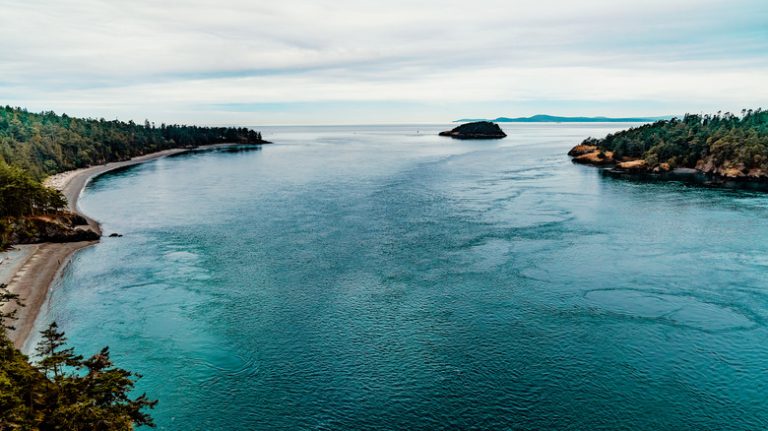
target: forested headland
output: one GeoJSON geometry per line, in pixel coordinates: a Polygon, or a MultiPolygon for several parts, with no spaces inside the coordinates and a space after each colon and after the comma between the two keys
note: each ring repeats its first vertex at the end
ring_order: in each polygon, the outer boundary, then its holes
{"type": "Polygon", "coordinates": [[[608,135],[603,139],[588,138],[569,152],[575,162],[598,165],[615,165],[618,169],[661,172],[682,168],[695,169],[703,173],[725,178],[764,181],[768,180],[768,111],[758,110],[743,110],[740,116],[729,113],[709,115],[687,114],[681,119],[664,120],[608,135]]]}
{"type": "Polygon", "coordinates": [[[124,160],[137,156],[166,149],[191,147],[221,143],[265,144],[260,133],[244,127],[206,127],[162,124],[158,126],[145,120],[144,124],[115,120],[75,118],[64,114],[58,115],[53,112],[31,113],[22,108],[0,107],[0,161],[23,169],[37,179],[60,172],[92,165],[124,160]]]}
{"type": "Polygon", "coordinates": [[[24,109],[7,106],[0,108],[0,249],[14,243],[48,241],[75,241],[93,239],[86,230],[74,229],[82,220],[64,211],[67,203],[61,193],[44,187],[40,181],[50,175],[73,169],[111,162],[121,161],[150,153],[173,148],[188,148],[221,143],[256,144],[266,143],[259,132],[243,127],[203,127],[197,126],[156,124],[146,121],[142,124],[114,120],[77,118],[52,112],[32,113],[24,109]]]}

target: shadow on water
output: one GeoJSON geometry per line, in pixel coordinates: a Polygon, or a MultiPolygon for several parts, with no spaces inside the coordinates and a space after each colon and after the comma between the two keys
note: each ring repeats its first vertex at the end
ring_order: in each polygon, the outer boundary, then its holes
{"type": "Polygon", "coordinates": [[[131,170],[137,166],[138,165],[128,165],[126,166],[122,166],[112,169],[111,170],[106,173],[112,175],[123,173],[131,170]]]}
{"type": "Polygon", "coordinates": [[[714,175],[699,172],[691,173],[678,173],[674,172],[664,173],[631,173],[619,171],[611,169],[600,169],[601,177],[605,179],[615,179],[637,183],[677,183],[686,186],[695,187],[705,189],[714,189],[738,191],[768,192],[768,182],[764,181],[733,179],[734,180],[720,178],[714,175]]]}
{"type": "MultiPolygon", "coordinates": [[[[206,147],[196,148],[189,151],[167,155],[165,158],[181,159],[204,153],[237,154],[252,152],[257,152],[262,150],[262,144],[233,144],[231,145],[226,145],[206,147]]],[[[110,175],[118,175],[135,169],[141,165],[131,164],[130,165],[122,166],[112,169],[107,173],[110,175]]]]}
{"type": "Polygon", "coordinates": [[[231,153],[235,154],[251,152],[257,152],[262,150],[262,144],[238,144],[236,145],[227,146],[221,147],[217,147],[209,149],[203,149],[200,151],[211,151],[221,153],[231,153]]]}
{"type": "Polygon", "coordinates": [[[195,148],[190,150],[190,151],[168,155],[167,158],[181,158],[203,153],[238,154],[252,152],[257,152],[262,150],[262,144],[232,144],[230,145],[221,145],[206,147],[195,148]]]}

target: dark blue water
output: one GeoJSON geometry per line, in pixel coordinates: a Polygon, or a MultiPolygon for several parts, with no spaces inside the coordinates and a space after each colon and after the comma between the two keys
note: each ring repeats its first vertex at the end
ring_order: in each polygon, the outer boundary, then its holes
{"type": "Polygon", "coordinates": [[[137,387],[161,401],[153,414],[161,430],[488,430],[525,429],[754,430],[768,427],[768,196],[752,192],[712,190],[671,183],[642,183],[602,177],[595,169],[571,164],[564,152],[587,136],[602,136],[624,125],[509,125],[507,140],[488,142],[457,141],[432,136],[443,127],[272,128],[263,132],[278,144],[253,151],[207,151],[159,160],[99,178],[87,188],[80,206],[104,224],[105,231],[125,234],[78,253],[53,295],[40,324],[56,319],[82,354],[109,344],[118,364],[145,375],[137,387]]]}

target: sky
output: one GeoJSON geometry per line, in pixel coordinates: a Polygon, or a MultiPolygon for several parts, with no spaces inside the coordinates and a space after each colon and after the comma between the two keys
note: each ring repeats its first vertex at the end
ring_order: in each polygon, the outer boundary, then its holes
{"type": "Polygon", "coordinates": [[[768,108],[768,0],[538,0],[532,1],[374,0],[180,0],[168,1],[146,0],[0,0],[0,104],[99,118],[174,123],[259,125],[278,124],[347,124],[448,122],[460,118],[489,118],[538,114],[569,115],[645,116],[768,108]]]}

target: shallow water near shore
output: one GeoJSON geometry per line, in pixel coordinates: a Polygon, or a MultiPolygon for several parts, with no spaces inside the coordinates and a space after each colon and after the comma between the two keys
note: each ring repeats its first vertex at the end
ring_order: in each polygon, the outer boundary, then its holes
{"type": "Polygon", "coordinates": [[[768,195],[749,191],[708,189],[677,183],[645,183],[606,177],[593,168],[571,164],[565,152],[587,136],[600,136],[631,125],[519,124],[502,126],[510,137],[497,141],[456,141],[434,135],[448,126],[307,127],[259,128],[276,144],[252,151],[202,151],[161,159],[99,177],[86,188],[79,206],[103,225],[105,234],[122,233],[78,253],[64,273],[37,325],[56,319],[81,354],[109,345],[117,364],[145,375],[136,388],[161,401],[153,415],[160,430],[438,429],[543,429],[604,430],[761,429],[768,426],[768,222],[768,195]]]}

